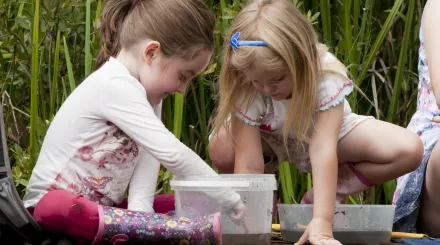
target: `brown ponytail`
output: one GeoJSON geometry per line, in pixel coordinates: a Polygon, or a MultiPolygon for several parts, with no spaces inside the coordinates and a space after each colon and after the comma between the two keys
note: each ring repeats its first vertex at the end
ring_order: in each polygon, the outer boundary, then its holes
{"type": "Polygon", "coordinates": [[[132,0],[108,0],[105,4],[101,14],[101,25],[100,29],[101,49],[97,57],[95,69],[99,69],[111,56],[116,56],[119,52],[121,48],[120,41],[119,37],[123,23],[131,9],[132,5],[132,0]]]}
{"type": "Polygon", "coordinates": [[[101,27],[100,34],[102,47],[96,61],[96,70],[100,67],[108,60],[110,56],[116,56],[123,47],[128,49],[135,44],[148,38],[157,41],[161,44],[161,50],[164,55],[168,57],[175,57],[185,59],[190,59],[203,49],[214,49],[214,39],[215,17],[211,10],[206,6],[203,0],[107,0],[101,16],[101,27]]]}

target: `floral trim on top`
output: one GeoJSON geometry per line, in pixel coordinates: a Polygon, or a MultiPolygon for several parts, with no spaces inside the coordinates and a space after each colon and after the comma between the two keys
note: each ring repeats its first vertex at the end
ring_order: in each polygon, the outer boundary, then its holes
{"type": "Polygon", "coordinates": [[[234,107],[235,111],[234,115],[241,121],[251,126],[260,126],[261,124],[261,117],[257,119],[254,119],[247,116],[247,115],[240,111],[240,109],[236,107],[234,107]]]}
{"type": "Polygon", "coordinates": [[[241,106],[234,105],[234,110],[233,115],[241,121],[248,125],[253,126],[258,126],[262,125],[263,117],[267,112],[268,98],[260,92],[257,92],[257,95],[252,99],[252,103],[249,104],[249,98],[247,98],[242,102],[241,106]]]}
{"type": "Polygon", "coordinates": [[[351,92],[352,94],[353,88],[352,81],[348,81],[344,83],[337,90],[336,94],[330,97],[326,98],[326,100],[325,101],[321,101],[319,105],[315,110],[315,112],[324,111],[328,110],[330,107],[334,107],[344,102],[346,96],[348,96],[351,92]]]}

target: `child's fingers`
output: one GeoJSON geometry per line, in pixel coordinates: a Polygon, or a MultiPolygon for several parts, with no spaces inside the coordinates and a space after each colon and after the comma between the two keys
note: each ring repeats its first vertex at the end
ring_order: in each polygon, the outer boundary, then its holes
{"type": "Polygon", "coordinates": [[[342,244],[338,241],[334,239],[331,239],[327,240],[321,240],[321,242],[325,245],[340,245],[342,244]]]}
{"type": "Polygon", "coordinates": [[[241,221],[243,218],[245,213],[244,210],[232,210],[230,214],[230,216],[231,220],[236,221],[241,221]]]}
{"type": "Polygon", "coordinates": [[[245,234],[248,234],[249,233],[249,229],[245,220],[243,222],[243,227],[245,231],[245,234]]]}
{"type": "Polygon", "coordinates": [[[239,221],[243,219],[246,211],[244,204],[240,203],[236,206],[236,207],[232,209],[230,213],[230,217],[232,220],[239,221]]]}
{"type": "Polygon", "coordinates": [[[298,241],[293,245],[301,245],[305,244],[308,240],[308,230],[305,230],[305,231],[298,241]]]}
{"type": "Polygon", "coordinates": [[[311,236],[313,237],[309,237],[309,240],[310,244],[315,245],[330,245],[324,242],[328,241],[326,240],[320,239],[320,237],[314,236],[315,237],[311,236]]]}
{"type": "Polygon", "coordinates": [[[230,217],[231,220],[235,222],[239,220],[239,216],[238,216],[233,212],[231,212],[230,217]]]}
{"type": "Polygon", "coordinates": [[[337,240],[333,240],[333,245],[342,245],[342,243],[341,243],[337,240]]]}

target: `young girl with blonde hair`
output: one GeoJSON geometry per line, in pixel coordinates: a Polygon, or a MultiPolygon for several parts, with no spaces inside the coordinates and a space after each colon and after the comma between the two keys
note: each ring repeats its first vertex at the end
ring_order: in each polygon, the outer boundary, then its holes
{"type": "Polygon", "coordinates": [[[345,66],[331,54],[324,45],[319,43],[313,27],[306,17],[287,0],[262,0],[251,2],[237,15],[228,35],[223,55],[222,70],[220,76],[220,98],[209,147],[211,159],[218,170],[224,173],[262,173],[276,170],[278,162],[286,160],[296,163],[300,171],[313,173],[313,188],[305,194],[302,203],[314,203],[313,219],[297,244],[303,244],[308,240],[313,244],[340,244],[332,236],[332,222],[335,203],[343,203],[347,195],[357,193],[377,184],[392,180],[417,168],[422,157],[423,150],[421,142],[416,135],[398,126],[353,113],[345,97],[353,91],[353,85],[347,76],[345,66]]]}
{"type": "MultiPolygon", "coordinates": [[[[217,178],[217,174],[194,152],[178,140],[161,122],[161,101],[171,93],[184,92],[187,82],[206,68],[213,56],[215,17],[202,0],[107,0],[102,11],[101,41],[102,49],[98,57],[97,70],[83,81],[69,96],[57,113],[48,130],[24,197],[24,203],[45,232],[72,237],[87,244],[122,244],[127,242],[139,244],[221,244],[222,224],[220,212],[197,219],[170,216],[159,211],[155,201],[156,183],[161,163],[176,175],[207,175],[217,178]],[[124,197],[128,190],[128,204],[124,205],[124,197]]],[[[226,188],[217,192],[207,193],[233,221],[240,222],[246,211],[238,193],[226,188]]]]}

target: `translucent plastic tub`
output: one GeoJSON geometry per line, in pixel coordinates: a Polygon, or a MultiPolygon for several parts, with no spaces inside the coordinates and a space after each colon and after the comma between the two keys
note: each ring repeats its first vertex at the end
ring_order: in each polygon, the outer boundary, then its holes
{"type": "Polygon", "coordinates": [[[270,244],[273,206],[273,193],[277,188],[275,175],[269,174],[257,175],[221,174],[220,178],[214,179],[210,176],[201,176],[181,177],[177,176],[170,182],[171,186],[175,193],[175,199],[176,215],[188,217],[198,217],[217,212],[222,212],[223,242],[224,245],[243,245],[247,244],[258,245],[263,245],[270,244]],[[245,223],[248,231],[241,225],[234,224],[229,218],[227,211],[223,210],[218,206],[216,201],[211,199],[204,194],[207,192],[215,192],[225,188],[229,188],[237,192],[246,206],[246,210],[245,223]]]}
{"type": "MultiPolygon", "coordinates": [[[[361,244],[374,243],[386,243],[390,242],[392,230],[393,220],[395,209],[395,205],[337,205],[335,209],[333,224],[333,236],[343,244],[350,243],[350,244],[357,243],[361,244]]],[[[313,205],[298,205],[278,204],[278,210],[280,221],[281,234],[284,240],[290,242],[297,242],[303,233],[307,225],[312,220],[313,209],[313,205]]]]}

